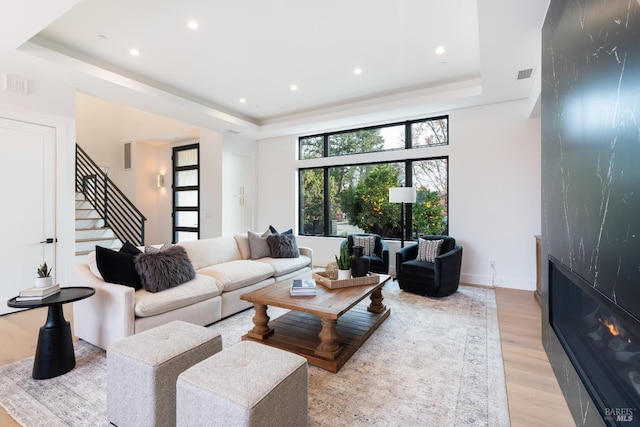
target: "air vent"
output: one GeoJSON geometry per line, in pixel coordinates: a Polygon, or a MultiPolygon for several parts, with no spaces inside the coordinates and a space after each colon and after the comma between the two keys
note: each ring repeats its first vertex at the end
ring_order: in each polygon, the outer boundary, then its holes
{"type": "Polygon", "coordinates": [[[532,74],[533,70],[532,68],[528,68],[530,69],[526,69],[518,71],[517,78],[517,80],[520,80],[530,78],[532,74]]]}

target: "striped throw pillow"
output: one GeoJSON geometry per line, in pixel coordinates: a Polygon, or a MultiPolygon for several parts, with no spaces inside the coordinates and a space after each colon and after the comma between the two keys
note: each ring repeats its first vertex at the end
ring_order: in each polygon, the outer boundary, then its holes
{"type": "Polygon", "coordinates": [[[443,239],[433,240],[429,240],[420,238],[418,244],[418,254],[417,259],[418,261],[433,262],[436,256],[440,255],[440,250],[444,240],[443,239]]]}
{"type": "Polygon", "coordinates": [[[353,236],[353,246],[363,246],[363,255],[370,256],[375,254],[375,236],[353,236]]]}

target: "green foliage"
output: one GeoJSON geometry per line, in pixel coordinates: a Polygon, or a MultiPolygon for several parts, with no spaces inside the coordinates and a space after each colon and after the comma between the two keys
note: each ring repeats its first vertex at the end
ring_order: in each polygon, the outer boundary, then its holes
{"type": "Polygon", "coordinates": [[[413,231],[418,234],[423,235],[434,235],[441,234],[446,228],[444,207],[441,203],[440,196],[437,192],[429,191],[421,187],[417,192],[416,201],[413,205],[413,231]]]}
{"type": "Polygon", "coordinates": [[[338,268],[342,270],[346,270],[350,269],[350,262],[351,260],[350,255],[348,250],[348,246],[349,245],[345,244],[341,246],[340,256],[335,256],[335,257],[338,268]]]}
{"type": "MultiPolygon", "coordinates": [[[[348,187],[340,193],[340,205],[347,215],[350,223],[357,226],[367,232],[373,232],[388,237],[395,237],[400,236],[400,216],[401,205],[396,203],[388,203],[388,188],[400,186],[398,169],[389,164],[381,164],[375,166],[357,185],[348,187]]],[[[441,234],[445,228],[445,213],[444,206],[440,203],[440,194],[420,186],[417,190],[416,202],[413,206],[413,230],[419,234],[441,234]]]]}
{"type": "Polygon", "coordinates": [[[400,211],[400,205],[388,202],[388,188],[398,186],[399,176],[399,170],[388,163],[374,166],[365,177],[359,180],[355,186],[351,186],[342,191],[340,195],[340,205],[347,215],[350,223],[357,226],[366,232],[374,232],[386,236],[390,236],[398,226],[400,211]]]}
{"type": "Polygon", "coordinates": [[[43,264],[38,267],[37,271],[38,277],[42,278],[47,277],[49,277],[52,270],[52,268],[48,268],[48,267],[45,261],[43,264]]]}
{"type": "Polygon", "coordinates": [[[329,147],[330,155],[339,155],[361,153],[381,150],[384,146],[384,139],[378,130],[361,130],[353,132],[342,133],[329,136],[329,147]]]}
{"type": "Polygon", "coordinates": [[[322,169],[310,169],[302,171],[302,177],[301,182],[302,190],[302,199],[301,203],[302,207],[303,219],[305,225],[312,225],[314,220],[323,220],[324,212],[324,187],[323,183],[324,181],[322,169]]]}

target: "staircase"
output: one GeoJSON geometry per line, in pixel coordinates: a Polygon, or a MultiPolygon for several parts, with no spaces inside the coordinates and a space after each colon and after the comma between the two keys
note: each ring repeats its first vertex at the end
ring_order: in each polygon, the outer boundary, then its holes
{"type": "Polygon", "coordinates": [[[124,242],[128,241],[137,246],[144,246],[144,226],[146,218],[122,192],[99,166],[76,143],[76,177],[75,181],[76,195],[76,262],[82,262],[88,259],[86,255],[98,245],[109,248],[120,248],[124,242]]]}
{"type": "Polygon", "coordinates": [[[81,192],[76,192],[75,199],[75,257],[76,263],[86,262],[88,253],[94,250],[96,245],[108,248],[118,249],[122,246],[122,242],[116,237],[111,228],[104,226],[104,221],[81,192]]]}

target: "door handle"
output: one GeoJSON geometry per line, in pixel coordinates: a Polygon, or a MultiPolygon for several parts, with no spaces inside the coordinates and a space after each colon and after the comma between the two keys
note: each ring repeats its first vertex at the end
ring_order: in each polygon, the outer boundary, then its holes
{"type": "Polygon", "coordinates": [[[46,240],[39,242],[42,244],[50,244],[55,243],[59,240],[56,238],[47,238],[46,240]]]}

